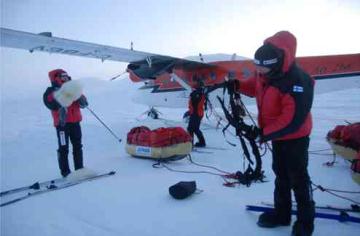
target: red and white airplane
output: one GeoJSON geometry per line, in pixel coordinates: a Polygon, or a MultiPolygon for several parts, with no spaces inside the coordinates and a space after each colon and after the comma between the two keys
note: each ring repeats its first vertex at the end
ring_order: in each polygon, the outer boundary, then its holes
{"type": "MultiPolygon", "coordinates": [[[[203,80],[206,87],[210,87],[223,82],[230,72],[235,75],[238,80],[245,80],[250,77],[255,73],[255,67],[252,60],[243,58],[239,59],[235,54],[226,60],[210,61],[206,61],[200,56],[198,61],[173,57],[128,49],[97,44],[55,37],[49,32],[37,34],[20,31],[4,28],[0,28],[1,36],[1,46],[6,47],[24,49],[30,52],[46,52],[101,59],[102,61],[109,60],[129,63],[127,67],[127,71],[130,79],[134,82],[143,82],[146,84],[139,90],[144,96],[137,96],[141,99],[135,99],[150,106],[179,107],[186,107],[188,95],[197,82],[193,80],[194,76],[203,80]]],[[[300,57],[296,58],[298,64],[317,80],[333,78],[346,77],[360,75],[360,53],[355,54],[323,56],[300,57]]]]}

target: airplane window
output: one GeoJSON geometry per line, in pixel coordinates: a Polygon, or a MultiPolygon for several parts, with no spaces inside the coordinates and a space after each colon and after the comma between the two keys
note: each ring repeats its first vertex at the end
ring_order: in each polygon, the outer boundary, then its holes
{"type": "Polygon", "coordinates": [[[216,80],[216,73],[212,72],[210,72],[210,79],[212,80],[216,80]]]}

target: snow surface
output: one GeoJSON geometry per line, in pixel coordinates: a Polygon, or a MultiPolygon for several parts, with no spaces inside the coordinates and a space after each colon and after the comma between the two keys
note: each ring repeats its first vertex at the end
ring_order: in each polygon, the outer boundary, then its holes
{"type": "MultiPolygon", "coordinates": [[[[245,211],[245,204],[254,204],[272,200],[274,174],[271,170],[271,156],[269,152],[263,158],[265,173],[269,182],[231,188],[222,186],[224,180],[216,175],[172,172],[164,168],[152,168],[153,161],[132,158],[125,152],[124,142],[120,143],[102,126],[88,110],[83,110],[83,120],[82,124],[85,166],[102,174],[115,169],[116,175],[41,195],[1,208],[1,235],[50,235],[54,236],[73,235],[79,236],[112,235],[166,236],[221,235],[289,235],[292,227],[284,227],[273,229],[257,228],[256,223],[259,213],[245,211]],[[168,193],[168,187],[180,181],[189,181],[195,180],[199,189],[204,191],[181,201],[173,199],[168,193]]],[[[22,83],[11,78],[1,78],[2,87],[1,98],[1,191],[59,177],[59,173],[56,156],[56,135],[49,112],[42,103],[42,93],[48,85],[46,79],[33,78],[33,87],[28,79],[22,83]]],[[[109,82],[93,79],[81,80],[85,85],[84,90],[90,104],[90,108],[117,134],[124,140],[128,131],[134,126],[147,125],[152,128],[169,125],[184,125],[181,120],[185,109],[160,109],[165,120],[151,120],[141,115],[148,107],[133,103],[131,98],[135,91],[133,84],[128,80],[122,80],[109,82]]],[[[360,77],[353,77],[351,86],[344,86],[344,82],[351,79],[345,78],[339,80],[319,81],[316,88],[320,91],[315,97],[313,110],[314,128],[312,133],[310,151],[330,148],[325,139],[326,133],[336,125],[360,120],[360,77]],[[330,91],[328,83],[337,83],[336,91],[330,91]]],[[[226,143],[220,130],[214,130],[214,121],[208,121],[202,126],[209,146],[226,148],[226,150],[208,150],[213,153],[192,153],[192,157],[195,162],[216,167],[231,172],[243,169],[243,159],[239,145],[233,148],[226,143]]],[[[332,160],[332,156],[310,154],[309,171],[313,182],[327,188],[355,191],[359,191],[359,185],[353,182],[350,175],[349,164],[339,158],[332,168],[322,164],[332,160]]],[[[314,235],[357,235],[360,231],[360,225],[353,223],[340,223],[330,220],[316,219],[314,235]]],[[[317,190],[314,194],[316,202],[322,205],[349,206],[350,202],[335,197],[317,190]]],[[[192,171],[216,171],[191,164],[186,158],[169,164],[172,169],[192,171]]],[[[342,194],[359,202],[360,198],[359,194],[342,194]]],[[[248,107],[251,112],[257,112],[253,103],[248,107]]],[[[233,142],[238,141],[230,135],[226,136],[233,142]]]]}

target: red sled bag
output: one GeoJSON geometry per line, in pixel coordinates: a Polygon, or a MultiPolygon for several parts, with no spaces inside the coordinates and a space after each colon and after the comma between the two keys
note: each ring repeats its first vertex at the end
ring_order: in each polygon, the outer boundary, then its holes
{"type": "Polygon", "coordinates": [[[126,152],[133,156],[150,159],[160,160],[181,159],[190,153],[192,148],[191,137],[182,127],[178,127],[160,128],[153,130],[148,129],[150,128],[143,126],[131,128],[127,136],[126,152]]]}
{"type": "Polygon", "coordinates": [[[343,125],[337,125],[334,129],[328,132],[327,137],[328,138],[330,138],[336,140],[341,140],[341,134],[342,130],[347,126],[343,125]]]}
{"type": "Polygon", "coordinates": [[[141,143],[142,145],[149,144],[149,140],[146,140],[147,136],[146,134],[152,131],[147,127],[145,126],[140,126],[138,127],[132,128],[127,135],[127,143],[131,144],[136,143],[141,143]]]}
{"type": "Polygon", "coordinates": [[[343,158],[348,160],[352,160],[356,159],[357,152],[360,151],[360,122],[348,125],[340,125],[336,126],[333,130],[329,131],[327,136],[327,140],[330,145],[335,153],[343,158]]]}
{"type": "Polygon", "coordinates": [[[151,130],[150,142],[150,146],[155,147],[163,147],[170,146],[176,144],[188,142],[191,142],[191,136],[181,127],[171,127],[167,128],[159,128],[152,131],[151,130]]]}
{"type": "Polygon", "coordinates": [[[347,146],[356,150],[360,151],[360,123],[356,123],[347,126],[342,129],[341,136],[342,142],[347,146]]]}

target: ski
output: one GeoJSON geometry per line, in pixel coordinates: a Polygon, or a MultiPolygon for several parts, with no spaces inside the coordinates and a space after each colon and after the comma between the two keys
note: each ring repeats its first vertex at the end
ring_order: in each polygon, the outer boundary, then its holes
{"type": "Polygon", "coordinates": [[[65,178],[59,178],[55,179],[41,182],[36,182],[33,184],[26,186],[16,188],[4,191],[0,193],[0,197],[16,193],[21,192],[27,190],[38,190],[43,187],[46,186],[64,181],[65,181],[65,178]]]}
{"type": "MultiPolygon", "coordinates": [[[[354,204],[350,206],[352,207],[347,208],[343,207],[336,207],[329,205],[315,205],[315,208],[318,209],[327,210],[336,211],[343,212],[341,211],[348,212],[356,212],[360,213],[360,206],[354,204]]],[[[261,202],[261,204],[266,206],[273,207],[274,207],[274,204],[269,202],[261,202]]],[[[297,205],[292,205],[295,206],[297,205]]]]}
{"type": "Polygon", "coordinates": [[[39,195],[45,193],[62,189],[70,187],[85,182],[97,179],[108,176],[114,175],[117,172],[113,171],[110,171],[110,172],[93,176],[87,177],[79,180],[71,181],[64,181],[60,183],[56,184],[57,183],[51,183],[43,189],[36,190],[33,192],[28,192],[27,195],[22,196],[8,201],[6,202],[1,203],[0,206],[1,207],[15,203],[23,200],[33,196],[39,195]]]}
{"type": "MultiPolygon", "coordinates": [[[[333,220],[337,220],[341,222],[349,222],[360,223],[360,218],[351,216],[345,212],[340,212],[340,214],[335,214],[325,213],[315,212],[315,217],[318,218],[328,219],[333,220]]],[[[267,207],[251,205],[246,205],[246,210],[250,211],[261,212],[269,212],[274,211],[274,208],[272,207],[267,207]]],[[[292,210],[291,214],[294,215],[298,214],[296,210],[292,210]]]]}

